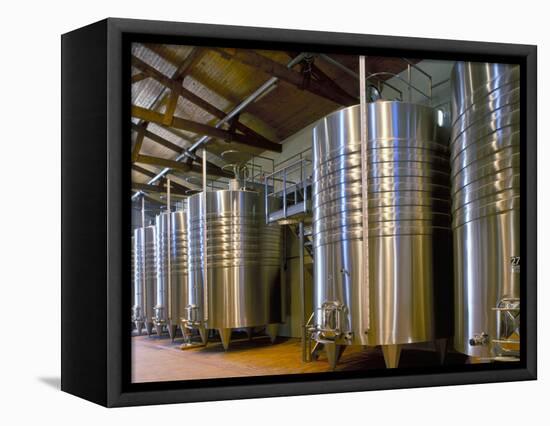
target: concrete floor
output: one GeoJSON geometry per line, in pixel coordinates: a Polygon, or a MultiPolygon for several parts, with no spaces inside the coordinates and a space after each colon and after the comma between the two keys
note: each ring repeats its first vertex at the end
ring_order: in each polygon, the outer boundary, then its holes
{"type": "MultiPolygon", "coordinates": [[[[299,339],[279,337],[273,345],[267,336],[256,336],[250,342],[245,334],[234,333],[229,349],[226,353],[218,339],[212,339],[207,346],[181,350],[181,338],[172,343],[167,336],[133,336],[132,341],[132,379],[133,383],[144,382],[185,380],[285,374],[324,372],[331,371],[324,353],[320,354],[318,361],[307,363],[301,362],[301,347],[299,339]]],[[[355,371],[386,368],[380,348],[347,347],[335,371],[355,371]]],[[[400,367],[419,367],[438,364],[438,356],[435,352],[416,349],[404,349],[401,355],[400,367]]],[[[457,354],[449,354],[446,362],[463,363],[465,359],[457,354]]]]}

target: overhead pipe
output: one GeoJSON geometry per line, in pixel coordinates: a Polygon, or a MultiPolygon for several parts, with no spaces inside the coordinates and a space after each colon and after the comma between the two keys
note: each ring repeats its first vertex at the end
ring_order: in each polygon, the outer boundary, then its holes
{"type": "MultiPolygon", "coordinates": [[[[358,80],[360,79],[359,74],[352,70],[347,67],[343,64],[331,57],[325,54],[319,54],[319,56],[327,62],[331,64],[358,80]]],[[[402,91],[386,81],[380,79],[376,79],[384,85],[392,89],[398,93],[401,98],[403,97],[402,91]]],[[[369,77],[374,76],[369,72],[365,72],[369,77]]]]}
{"type": "MultiPolygon", "coordinates": [[[[261,95],[277,82],[280,79],[276,77],[272,77],[267,81],[231,111],[223,118],[218,121],[214,127],[219,128],[238,114],[251,103],[253,102],[261,95]]],[[[180,161],[202,145],[210,140],[211,136],[204,136],[197,141],[187,150],[186,150],[175,159],[175,161],[180,161]]],[[[306,55],[306,53],[301,53],[294,58],[287,64],[287,68],[291,68],[302,60],[306,55]]],[[[161,178],[171,170],[169,168],[165,168],[148,182],[148,184],[152,184],[161,178]]],[[[131,196],[134,200],[142,191],[141,191],[131,196]]]]}

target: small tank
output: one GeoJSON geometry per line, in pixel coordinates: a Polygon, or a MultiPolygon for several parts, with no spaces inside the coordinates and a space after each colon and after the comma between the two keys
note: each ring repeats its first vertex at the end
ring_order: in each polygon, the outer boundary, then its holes
{"type": "Polygon", "coordinates": [[[134,230],[134,257],[135,261],[134,290],[134,304],[132,310],[132,318],[135,324],[138,334],[140,334],[144,326],[149,336],[152,334],[156,287],[155,243],[155,226],[142,227],[134,230]]]}
{"type": "Polygon", "coordinates": [[[218,329],[225,350],[229,345],[232,330],[238,328],[249,329],[255,327],[266,326],[269,332],[281,319],[281,291],[280,276],[281,234],[279,225],[266,225],[263,204],[263,194],[253,190],[229,189],[196,194],[189,198],[189,301],[184,322],[190,327],[199,329],[205,344],[207,329],[218,329]],[[206,220],[206,248],[203,240],[206,220]],[[203,205],[206,196],[206,211],[203,205]],[[203,255],[206,251],[206,266],[203,255]]]}
{"type": "Polygon", "coordinates": [[[451,75],[452,95],[452,127],[451,146],[453,231],[455,258],[455,318],[454,347],[458,351],[475,358],[492,359],[502,357],[519,358],[520,256],[520,70],[518,65],[487,63],[457,62],[451,75]]]}
{"type": "Polygon", "coordinates": [[[175,338],[176,331],[183,313],[183,309],[187,306],[187,284],[187,221],[186,212],[182,211],[160,213],[156,218],[156,273],[157,283],[154,313],[154,324],[158,335],[161,335],[163,327],[166,327],[171,339],[175,338]]]}

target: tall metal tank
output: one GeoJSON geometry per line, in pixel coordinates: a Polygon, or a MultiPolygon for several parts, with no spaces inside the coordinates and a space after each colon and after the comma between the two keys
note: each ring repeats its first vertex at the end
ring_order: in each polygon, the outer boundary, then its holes
{"type": "Polygon", "coordinates": [[[520,105],[519,66],[506,64],[458,62],[452,71],[452,129],[451,144],[453,229],[455,258],[455,331],[454,346],[459,351],[473,357],[488,358],[510,355],[519,356],[519,300],[520,278],[519,270],[520,242],[520,105]]]}
{"type": "Polygon", "coordinates": [[[135,229],[134,234],[134,257],[135,261],[134,300],[133,313],[132,318],[139,334],[145,325],[148,334],[151,335],[153,326],[153,321],[156,287],[155,245],[155,226],[147,226],[149,227],[135,229]]]}
{"type": "Polygon", "coordinates": [[[170,337],[173,340],[184,309],[188,305],[187,248],[187,215],[183,210],[170,213],[166,212],[156,216],[156,265],[157,283],[155,305],[154,324],[159,336],[164,325],[167,329],[170,337]]]}
{"type": "Polygon", "coordinates": [[[360,106],[353,106],[333,113],[318,122],[313,131],[313,209],[315,338],[324,345],[333,368],[346,345],[382,345],[388,367],[397,367],[401,344],[435,340],[434,299],[434,286],[450,286],[451,277],[445,277],[435,265],[439,250],[447,251],[433,240],[441,238],[442,245],[450,246],[449,177],[446,145],[438,142],[433,109],[424,106],[400,102],[378,101],[367,105],[368,258],[369,270],[368,285],[363,273],[365,254],[363,250],[362,169],[360,130],[360,106]]]}
{"type": "Polygon", "coordinates": [[[220,190],[196,194],[189,198],[189,305],[185,315],[188,326],[198,328],[206,344],[206,329],[218,329],[224,348],[228,348],[232,329],[245,328],[275,324],[281,322],[280,277],[280,228],[276,225],[266,226],[261,194],[247,190],[220,190]],[[204,221],[206,217],[207,245],[206,251],[203,244],[204,221]],[[206,212],[203,207],[204,196],[206,196],[206,212]],[[205,266],[203,252],[207,252],[205,266]]]}

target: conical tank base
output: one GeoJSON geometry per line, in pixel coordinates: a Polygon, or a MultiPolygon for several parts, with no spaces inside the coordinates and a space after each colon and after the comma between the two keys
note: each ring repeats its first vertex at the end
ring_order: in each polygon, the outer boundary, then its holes
{"type": "Polygon", "coordinates": [[[401,345],[383,345],[382,350],[386,367],[387,368],[397,368],[399,363],[401,351],[401,345]]]}
{"type": "Polygon", "coordinates": [[[168,326],[168,331],[170,339],[173,341],[175,340],[177,329],[177,325],[170,323],[168,326]]]}
{"type": "Polygon", "coordinates": [[[198,328],[198,329],[202,344],[206,346],[208,342],[209,334],[209,330],[205,328],[207,327],[202,326],[198,328]]]}
{"type": "Polygon", "coordinates": [[[324,343],[324,347],[327,358],[331,369],[335,370],[337,364],[346,348],[346,345],[339,345],[330,341],[329,343],[324,343]]]}
{"type": "Polygon", "coordinates": [[[434,342],[434,348],[438,356],[440,364],[443,365],[445,362],[447,354],[448,348],[448,339],[446,338],[442,338],[440,339],[436,339],[434,342]]]}
{"type": "Polygon", "coordinates": [[[159,336],[159,338],[162,334],[162,325],[157,323],[154,324],[154,325],[157,336],[159,336]]]}
{"type": "Polygon", "coordinates": [[[145,325],[146,331],[147,331],[147,335],[150,336],[152,335],[153,325],[153,323],[149,322],[148,321],[145,325]]]}
{"type": "Polygon", "coordinates": [[[141,321],[135,321],[135,326],[137,335],[140,336],[141,336],[143,325],[141,321]]]}
{"type": "Polygon", "coordinates": [[[279,324],[268,324],[266,327],[266,334],[270,337],[271,343],[275,343],[278,333],[279,324]]]}
{"type": "Polygon", "coordinates": [[[224,350],[227,351],[230,343],[232,329],[230,328],[225,328],[217,330],[219,331],[220,337],[224,350]]]}

